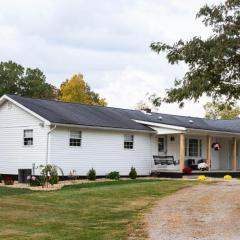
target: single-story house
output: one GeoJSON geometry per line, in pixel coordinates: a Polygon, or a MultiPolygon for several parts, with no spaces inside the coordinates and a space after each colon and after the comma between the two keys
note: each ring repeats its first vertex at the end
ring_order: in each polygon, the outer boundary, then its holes
{"type": "Polygon", "coordinates": [[[17,175],[19,169],[31,169],[32,174],[38,174],[38,165],[54,164],[60,167],[66,176],[75,169],[79,176],[85,176],[89,169],[94,168],[99,176],[105,175],[112,171],[119,171],[121,175],[128,175],[131,167],[135,167],[139,175],[149,175],[153,172],[165,173],[170,172],[182,172],[183,168],[188,166],[197,171],[199,162],[205,162],[208,166],[207,170],[212,172],[217,171],[232,171],[237,172],[240,168],[240,150],[239,146],[240,132],[240,120],[210,120],[201,118],[181,116],[144,111],[88,105],[41,99],[36,99],[11,95],[4,95],[0,99],[0,174],[6,174],[17,175]]]}

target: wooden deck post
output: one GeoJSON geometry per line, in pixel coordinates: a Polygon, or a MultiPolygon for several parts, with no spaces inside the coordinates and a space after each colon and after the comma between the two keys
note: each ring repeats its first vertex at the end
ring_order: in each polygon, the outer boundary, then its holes
{"type": "Polygon", "coordinates": [[[207,154],[206,152],[207,157],[208,171],[211,171],[211,136],[207,136],[207,149],[206,147],[207,152],[207,154]]]}
{"type": "Polygon", "coordinates": [[[184,133],[180,133],[180,162],[179,169],[181,173],[183,169],[185,164],[184,165],[185,157],[185,135],[184,133]]]}
{"type": "Polygon", "coordinates": [[[232,170],[235,171],[237,170],[237,142],[236,137],[233,138],[232,151],[232,170]]]}

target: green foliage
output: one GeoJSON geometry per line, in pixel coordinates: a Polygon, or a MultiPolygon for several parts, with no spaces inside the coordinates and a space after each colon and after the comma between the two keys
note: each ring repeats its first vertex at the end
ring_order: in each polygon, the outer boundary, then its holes
{"type": "Polygon", "coordinates": [[[240,93],[240,86],[239,82],[240,76],[240,16],[240,0],[226,0],[225,3],[210,6],[206,5],[200,9],[196,18],[201,18],[206,27],[211,27],[213,34],[205,40],[200,37],[194,37],[188,41],[179,40],[175,44],[171,45],[159,42],[153,42],[150,47],[154,51],[158,53],[162,52],[166,52],[166,56],[170,64],[177,64],[183,62],[188,65],[188,70],[182,79],[176,79],[174,87],[166,90],[166,96],[162,98],[157,96],[152,101],[158,106],[162,101],[167,103],[176,102],[182,107],[185,99],[190,99],[197,100],[204,94],[211,97],[215,100],[219,99],[224,96],[228,100],[239,99],[240,93]]]}
{"type": "Polygon", "coordinates": [[[93,168],[89,170],[87,174],[87,178],[92,181],[96,180],[96,172],[93,168]]]}
{"type": "Polygon", "coordinates": [[[42,165],[40,166],[41,172],[40,171],[41,176],[39,178],[40,183],[43,187],[44,186],[49,183],[52,185],[57,184],[59,179],[58,174],[58,170],[63,176],[63,172],[62,169],[55,165],[48,164],[46,165],[42,165]]]}
{"type": "Polygon", "coordinates": [[[115,171],[110,172],[107,176],[107,178],[115,180],[119,180],[120,176],[119,172],[115,171]]]}
{"type": "Polygon", "coordinates": [[[46,79],[43,73],[38,68],[34,69],[28,68],[24,69],[24,67],[18,64],[11,61],[6,62],[0,62],[0,96],[7,94],[15,94],[23,96],[35,97],[44,98],[56,98],[57,91],[55,87],[47,83],[46,84],[46,79]]]}
{"type": "Polygon", "coordinates": [[[204,105],[205,113],[205,117],[209,119],[233,119],[239,117],[240,113],[240,107],[238,106],[237,106],[236,102],[231,103],[227,103],[222,101],[220,102],[209,102],[204,105]]]}
{"type": "Polygon", "coordinates": [[[90,86],[86,83],[84,79],[82,74],[76,74],[75,73],[69,81],[68,79],[61,84],[60,89],[59,96],[58,98],[63,101],[70,102],[75,102],[80,103],[93,105],[106,106],[107,104],[105,100],[106,99],[100,98],[99,94],[98,94],[91,90],[90,86]]]}
{"type": "Polygon", "coordinates": [[[49,177],[48,182],[52,185],[57,184],[59,180],[59,179],[58,175],[53,175],[49,177]]]}
{"type": "Polygon", "coordinates": [[[129,173],[129,178],[134,179],[138,178],[137,177],[137,172],[135,168],[133,167],[131,167],[131,169],[129,173]]]}

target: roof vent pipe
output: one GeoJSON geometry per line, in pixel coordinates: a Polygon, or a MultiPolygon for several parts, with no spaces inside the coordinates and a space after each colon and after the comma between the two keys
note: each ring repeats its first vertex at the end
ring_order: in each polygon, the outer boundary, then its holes
{"type": "Polygon", "coordinates": [[[151,109],[149,108],[143,108],[141,109],[143,112],[150,113],[151,113],[151,109]]]}

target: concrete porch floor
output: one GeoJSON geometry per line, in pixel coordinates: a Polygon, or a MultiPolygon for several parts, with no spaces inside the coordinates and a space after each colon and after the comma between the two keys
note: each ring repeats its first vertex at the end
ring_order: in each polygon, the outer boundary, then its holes
{"type": "Polygon", "coordinates": [[[192,172],[188,174],[178,171],[173,171],[155,170],[157,171],[152,171],[151,175],[154,176],[158,177],[171,178],[181,178],[187,176],[193,176],[204,175],[210,177],[222,178],[223,177],[226,175],[230,175],[235,178],[240,178],[240,169],[239,171],[225,170],[220,170],[202,171],[192,171],[192,172]]]}

